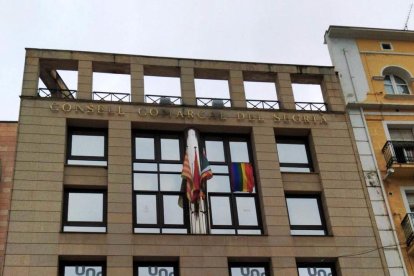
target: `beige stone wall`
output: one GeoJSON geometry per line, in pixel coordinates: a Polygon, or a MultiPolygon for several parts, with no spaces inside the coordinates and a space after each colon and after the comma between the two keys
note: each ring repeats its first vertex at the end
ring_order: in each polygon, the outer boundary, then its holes
{"type": "MultiPolygon", "coordinates": [[[[194,271],[203,271],[203,275],[227,275],[227,257],[254,257],[271,258],[274,275],[294,275],[296,269],[295,258],[314,257],[333,257],[362,252],[378,247],[369,214],[346,120],[345,114],[324,114],[328,124],[314,123],[274,122],[273,112],[244,112],[255,117],[263,117],[263,122],[243,120],[238,120],[236,111],[224,112],[226,120],[165,118],[138,115],[138,106],[122,105],[124,115],[90,114],[50,110],[66,103],[62,101],[23,99],[12,209],[10,222],[5,275],[56,275],[59,255],[75,255],[107,256],[108,275],[119,275],[132,272],[133,256],[179,256],[181,275],[193,275],[194,271]],[[132,123],[167,129],[169,124],[182,129],[193,124],[202,130],[211,131],[222,126],[233,132],[248,130],[251,134],[259,186],[265,235],[258,237],[234,236],[209,236],[141,235],[132,233],[131,129],[132,123]],[[108,234],[78,234],[60,233],[61,219],[62,193],[64,184],[86,185],[88,181],[90,185],[108,185],[108,234]],[[108,122],[108,171],[64,167],[67,118],[89,120],[102,120],[108,122]],[[330,237],[291,237],[284,195],[285,191],[302,191],[323,192],[326,208],[326,218],[330,226],[330,237]],[[309,129],[312,135],[319,171],[309,175],[279,172],[274,136],[280,128],[309,129]]],[[[383,275],[380,258],[377,251],[355,257],[338,259],[342,275],[355,275],[355,271],[364,271],[365,275],[383,275]]],[[[102,103],[105,109],[116,104],[102,103]]],[[[175,112],[181,109],[171,108],[175,112]]]]}
{"type": "MultiPolygon", "coordinates": [[[[186,102],[194,102],[193,88],[189,83],[193,76],[193,71],[189,69],[195,66],[214,69],[232,68],[230,76],[235,88],[230,92],[236,99],[239,109],[223,109],[215,118],[207,117],[215,110],[198,107],[161,107],[142,103],[126,104],[52,99],[28,97],[22,98],[15,179],[5,269],[5,275],[57,275],[59,255],[67,257],[97,256],[106,259],[108,275],[132,275],[133,258],[152,257],[171,257],[179,259],[180,276],[204,275],[219,276],[228,275],[228,258],[270,260],[272,275],[297,275],[296,260],[319,260],[329,258],[337,261],[340,275],[385,275],[380,254],[375,248],[379,247],[365,196],[365,192],[347,119],[342,106],[335,107],[335,111],[322,114],[290,110],[276,111],[247,110],[242,108],[243,98],[241,84],[242,70],[253,70],[292,73],[298,73],[297,66],[289,66],[182,60],[108,55],[103,54],[50,51],[41,52],[32,50],[27,55],[38,57],[78,58],[84,61],[92,60],[146,63],[168,66],[183,66],[186,102]],[[132,221],[131,130],[159,129],[181,131],[190,126],[196,127],[202,132],[233,133],[250,133],[263,223],[264,236],[173,235],[133,234],[132,221]],[[88,185],[106,186],[108,191],[108,232],[104,234],[61,233],[63,185],[88,185]],[[97,120],[108,126],[108,169],[65,167],[66,133],[67,125],[75,122],[94,126],[97,120]],[[285,198],[285,191],[294,192],[321,192],[330,236],[308,237],[291,236],[285,198]],[[313,142],[314,161],[318,169],[312,174],[280,173],[274,135],[282,132],[309,132],[313,142]],[[85,105],[93,105],[94,112],[76,111],[76,105],[86,110],[85,105]],[[371,252],[354,256],[346,256],[367,251],[371,252]],[[162,115],[161,109],[171,115],[162,115]]],[[[338,82],[331,68],[308,67],[301,69],[303,73],[330,74],[329,81],[338,82]]],[[[89,67],[84,63],[84,76],[82,83],[83,99],[88,98],[87,94],[89,67]]],[[[136,85],[133,91],[136,99],[142,99],[142,86],[136,85]]],[[[135,66],[133,78],[138,79],[142,76],[142,68],[135,66]]],[[[283,87],[289,87],[289,77],[280,75],[285,82],[283,87]]]]}
{"type": "Polygon", "coordinates": [[[17,122],[0,122],[0,158],[1,162],[0,167],[0,234],[0,275],[2,275],[3,270],[5,250],[6,246],[7,232],[10,208],[13,179],[14,166],[17,138],[17,122]]]}

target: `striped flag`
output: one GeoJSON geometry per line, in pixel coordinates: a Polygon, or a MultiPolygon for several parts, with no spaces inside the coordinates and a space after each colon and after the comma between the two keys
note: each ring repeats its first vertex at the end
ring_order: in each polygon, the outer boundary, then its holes
{"type": "Polygon", "coordinates": [[[237,191],[246,192],[252,193],[255,186],[254,178],[253,169],[252,165],[249,163],[232,163],[231,166],[231,183],[233,191],[237,191]]]}
{"type": "Polygon", "coordinates": [[[203,153],[201,160],[201,168],[200,187],[200,196],[204,201],[207,191],[207,186],[206,188],[207,181],[213,177],[213,174],[210,165],[206,156],[206,153],[204,148],[203,153]]]}
{"type": "Polygon", "coordinates": [[[184,159],[183,167],[181,175],[184,183],[185,180],[186,184],[186,195],[188,200],[191,201],[192,197],[192,193],[193,185],[192,178],[191,169],[188,156],[188,153],[186,152],[184,159]]]}

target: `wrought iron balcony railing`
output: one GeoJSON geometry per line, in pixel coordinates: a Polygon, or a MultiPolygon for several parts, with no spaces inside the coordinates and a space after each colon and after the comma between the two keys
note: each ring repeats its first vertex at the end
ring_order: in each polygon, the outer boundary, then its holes
{"type": "Polygon", "coordinates": [[[414,238],[413,221],[414,217],[414,213],[407,213],[402,222],[401,223],[406,239],[406,242],[407,246],[410,246],[414,238]]]}
{"type": "Polygon", "coordinates": [[[103,101],[122,102],[130,102],[130,95],[129,93],[125,93],[105,92],[100,92],[96,91],[98,92],[93,92],[93,100],[103,101]]]}
{"type": "Polygon", "coordinates": [[[158,104],[163,105],[182,105],[182,98],[180,97],[174,96],[170,96],[152,95],[146,95],[145,98],[145,102],[150,103],[158,104]]]}
{"type": "Polygon", "coordinates": [[[231,101],[230,99],[218,98],[199,98],[198,96],[197,101],[197,106],[206,106],[218,108],[226,108],[231,107],[231,101]]]}
{"type": "Polygon", "coordinates": [[[382,152],[386,161],[387,168],[389,168],[395,163],[405,164],[406,163],[414,163],[414,141],[387,141],[384,146],[382,150],[382,152]]]}
{"type": "Polygon", "coordinates": [[[69,90],[55,89],[39,88],[37,93],[38,97],[51,98],[56,98],[75,99],[76,97],[77,90],[69,90]]]}
{"type": "Polygon", "coordinates": [[[268,109],[279,109],[279,101],[261,100],[246,100],[247,106],[247,108],[268,109]]]}
{"type": "Polygon", "coordinates": [[[316,111],[318,111],[322,112],[327,111],[327,104],[322,102],[295,102],[296,110],[316,111]]]}

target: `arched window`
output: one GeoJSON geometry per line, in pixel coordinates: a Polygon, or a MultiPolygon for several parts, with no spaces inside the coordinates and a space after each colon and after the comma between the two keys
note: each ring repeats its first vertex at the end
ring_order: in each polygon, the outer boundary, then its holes
{"type": "Polygon", "coordinates": [[[397,66],[389,66],[384,69],[382,73],[384,77],[384,88],[386,93],[388,94],[401,95],[405,95],[410,94],[410,90],[408,84],[411,79],[411,76],[409,72],[402,68],[397,66]]]}
{"type": "Polygon", "coordinates": [[[387,94],[410,94],[410,92],[407,83],[401,78],[395,75],[386,75],[384,78],[384,82],[385,90],[387,94]]]}

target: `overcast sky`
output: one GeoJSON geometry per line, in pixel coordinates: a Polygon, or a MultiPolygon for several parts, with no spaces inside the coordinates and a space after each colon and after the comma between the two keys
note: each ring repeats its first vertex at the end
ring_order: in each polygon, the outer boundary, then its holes
{"type": "MultiPolygon", "coordinates": [[[[409,8],[412,0],[395,0],[391,2],[383,0],[220,0],[127,0],[0,0],[0,120],[17,120],[22,81],[25,47],[34,48],[60,49],[176,57],[276,63],[327,65],[331,65],[327,47],[323,43],[323,35],[329,25],[341,25],[403,29],[409,8]]],[[[408,29],[414,29],[414,19],[410,19],[408,29]]]]}

